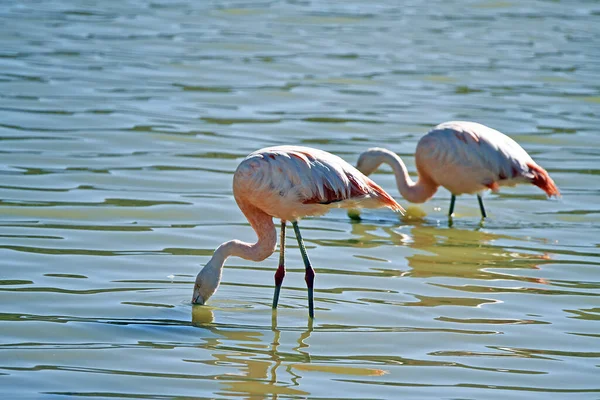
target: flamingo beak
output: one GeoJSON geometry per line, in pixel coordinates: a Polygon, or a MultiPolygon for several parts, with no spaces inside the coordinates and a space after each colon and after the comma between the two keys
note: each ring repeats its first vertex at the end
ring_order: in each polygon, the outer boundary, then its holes
{"type": "Polygon", "coordinates": [[[201,295],[198,286],[195,286],[195,287],[192,299],[192,304],[195,304],[204,305],[205,301],[203,297],[201,295]]]}

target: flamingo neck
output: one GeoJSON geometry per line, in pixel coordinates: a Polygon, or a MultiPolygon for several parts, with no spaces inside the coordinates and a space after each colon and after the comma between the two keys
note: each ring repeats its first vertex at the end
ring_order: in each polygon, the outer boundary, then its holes
{"type": "Polygon", "coordinates": [[[438,187],[434,182],[421,175],[416,183],[412,180],[404,163],[400,157],[395,153],[386,149],[376,149],[374,155],[377,159],[379,164],[384,163],[389,165],[392,169],[395,175],[397,186],[400,193],[407,201],[414,203],[423,203],[434,195],[438,187]]]}
{"type": "Polygon", "coordinates": [[[204,303],[216,291],[220,283],[222,275],[222,271],[225,261],[231,256],[236,256],[247,260],[256,261],[261,261],[269,257],[275,250],[277,242],[277,236],[275,227],[272,217],[255,207],[242,201],[237,201],[240,208],[250,223],[257,235],[258,239],[256,243],[248,243],[237,240],[231,240],[220,245],[215,251],[211,259],[199,273],[196,279],[196,287],[200,292],[195,294],[195,298],[199,294],[204,303]],[[198,282],[202,282],[201,286],[198,282]]]}

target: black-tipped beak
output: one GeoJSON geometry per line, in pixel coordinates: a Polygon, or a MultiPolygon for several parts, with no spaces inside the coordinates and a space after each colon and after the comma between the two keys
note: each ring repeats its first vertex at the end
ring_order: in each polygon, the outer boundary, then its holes
{"type": "Polygon", "coordinates": [[[198,294],[199,295],[193,296],[192,300],[192,304],[196,304],[203,305],[204,303],[204,301],[202,297],[198,294]]]}

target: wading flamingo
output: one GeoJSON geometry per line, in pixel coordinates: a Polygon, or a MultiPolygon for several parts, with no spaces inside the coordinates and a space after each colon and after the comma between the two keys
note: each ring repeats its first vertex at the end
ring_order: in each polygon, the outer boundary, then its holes
{"type": "Polygon", "coordinates": [[[387,207],[403,213],[402,207],[378,185],[340,158],[324,151],[301,146],[276,146],[262,149],[250,154],[238,165],[233,178],[233,192],[235,200],[257,235],[258,241],[253,244],[232,240],[221,244],[196,278],[192,303],[204,304],[216,291],[220,282],[224,263],[230,255],[253,261],[263,261],[275,251],[277,236],[273,218],[281,219],[280,251],[279,266],[275,274],[275,289],[272,308],[277,307],[281,285],[285,275],[284,257],[286,221],[291,221],[305,266],[305,279],[308,290],[309,317],[314,319],[313,286],[315,273],[310,263],[298,225],[298,220],[303,217],[325,214],[329,209],[337,207],[348,208],[361,207],[374,208],[387,207]]]}
{"type": "Polygon", "coordinates": [[[560,192],[545,169],[539,166],[517,142],[498,131],[478,123],[461,121],[452,121],[439,124],[420,139],[416,147],[415,157],[418,179],[416,183],[410,178],[406,167],[401,158],[391,151],[380,148],[371,148],[360,155],[356,168],[366,175],[370,175],[383,163],[389,164],[393,169],[400,194],[409,202],[421,203],[431,198],[440,185],[450,191],[452,195],[448,216],[453,216],[456,195],[476,193],[483,219],[487,217],[480,192],[489,189],[497,193],[500,186],[512,186],[523,183],[530,183],[539,187],[546,192],[548,196],[559,196],[560,192]]]}

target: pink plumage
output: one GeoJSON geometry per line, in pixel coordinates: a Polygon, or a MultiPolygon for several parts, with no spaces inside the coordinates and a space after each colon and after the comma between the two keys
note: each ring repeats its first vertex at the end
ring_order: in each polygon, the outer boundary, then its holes
{"type": "Polygon", "coordinates": [[[548,196],[560,196],[560,192],[554,182],[545,169],[534,163],[532,164],[527,164],[533,176],[531,183],[539,187],[546,192],[548,196]]]}
{"type": "Polygon", "coordinates": [[[462,121],[453,121],[440,124],[430,131],[419,140],[415,154],[416,165],[419,177],[416,183],[412,181],[404,164],[398,156],[386,149],[370,149],[361,155],[357,167],[368,176],[382,163],[389,163],[395,171],[399,190],[405,199],[412,202],[421,203],[432,197],[441,185],[453,194],[450,215],[453,211],[454,199],[456,195],[478,193],[482,214],[485,218],[485,212],[479,193],[487,189],[497,191],[500,186],[512,186],[523,183],[531,183],[541,188],[550,196],[559,196],[560,192],[547,172],[535,162],[523,148],[514,140],[498,131],[478,123],[462,121]]]}
{"type": "Polygon", "coordinates": [[[345,208],[362,207],[372,208],[387,207],[397,211],[402,211],[402,207],[377,184],[339,157],[327,152],[311,148],[298,146],[278,146],[257,150],[240,163],[234,175],[234,194],[236,198],[251,203],[270,216],[291,221],[307,216],[324,215],[330,208],[339,207],[345,208]]]}
{"type": "Polygon", "coordinates": [[[444,123],[437,126],[420,139],[416,151],[416,162],[419,175],[423,174],[437,184],[446,188],[455,195],[476,193],[486,189],[501,186],[513,186],[519,183],[540,183],[543,181],[537,177],[543,175],[546,183],[541,186],[549,195],[559,195],[558,190],[545,170],[537,165],[525,150],[514,140],[498,131],[481,124],[471,122],[457,121],[444,123]]]}
{"type": "Polygon", "coordinates": [[[309,293],[309,316],[313,318],[313,289],[314,271],[311,266],[298,227],[298,220],[306,216],[321,215],[335,207],[351,208],[360,207],[374,208],[385,207],[402,212],[402,207],[388,194],[370,179],[340,158],[332,154],[312,148],[297,146],[277,146],[259,150],[246,157],[239,165],[234,174],[233,181],[233,191],[236,202],[258,236],[258,241],[252,244],[234,240],[221,244],[215,251],[213,256],[197,276],[192,302],[204,304],[218,288],[224,263],[229,256],[235,256],[254,261],[263,261],[275,251],[277,238],[273,217],[281,219],[280,264],[275,276],[276,288],[273,303],[273,309],[277,307],[279,292],[285,274],[284,257],[286,221],[291,221],[295,231],[306,269],[305,278],[309,293]]]}

